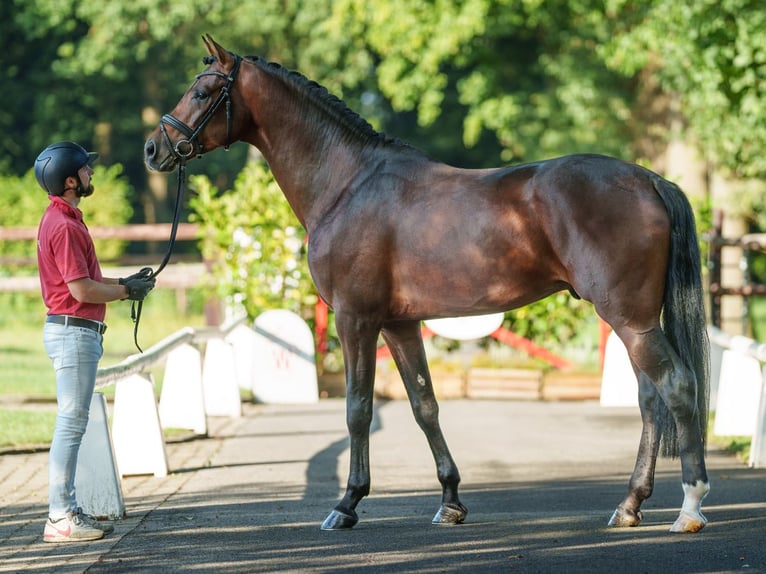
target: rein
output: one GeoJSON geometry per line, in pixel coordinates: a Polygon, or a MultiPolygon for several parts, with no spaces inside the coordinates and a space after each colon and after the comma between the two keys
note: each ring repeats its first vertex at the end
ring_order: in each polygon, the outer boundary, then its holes
{"type": "MultiPolygon", "coordinates": [[[[148,267],[142,269],[139,273],[144,277],[148,279],[157,277],[166,266],[170,259],[175,242],[179,223],[186,172],[185,169],[185,161],[181,161],[179,165],[176,202],[173,221],[168,246],[165,255],[155,271],[148,267]]],[[[134,324],[134,343],[139,352],[144,353],[138,342],[138,329],[142,311],[143,304],[143,300],[135,301],[134,299],[131,306],[131,318],[134,324]]]]}
{"type": "MultiPolygon", "coordinates": [[[[147,267],[138,272],[145,278],[156,278],[169,262],[176,239],[186,178],[186,162],[193,153],[199,158],[204,152],[204,148],[197,138],[221,106],[225,102],[226,116],[226,128],[227,132],[225,150],[229,150],[230,144],[231,112],[231,88],[238,73],[242,58],[234,54],[235,61],[228,75],[218,71],[206,71],[197,75],[196,79],[205,76],[212,75],[224,78],[227,82],[221,89],[217,98],[207,110],[196,128],[192,128],[170,114],[163,115],[160,121],[159,127],[165,142],[178,162],[178,181],[174,217],[168,247],[164,257],[156,270],[147,267]],[[173,145],[167,132],[166,124],[184,135],[186,139],[181,139],[173,145]]],[[[138,341],[138,330],[143,304],[143,300],[132,302],[131,317],[134,323],[134,343],[138,350],[143,353],[138,341]]]]}

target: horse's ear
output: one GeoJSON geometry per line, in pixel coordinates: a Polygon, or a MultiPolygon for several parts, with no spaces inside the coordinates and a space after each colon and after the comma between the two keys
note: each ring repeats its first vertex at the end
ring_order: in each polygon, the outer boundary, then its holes
{"type": "Polygon", "coordinates": [[[203,35],[203,41],[209,54],[217,59],[224,66],[228,63],[230,56],[229,52],[219,45],[210,34],[203,35]]]}

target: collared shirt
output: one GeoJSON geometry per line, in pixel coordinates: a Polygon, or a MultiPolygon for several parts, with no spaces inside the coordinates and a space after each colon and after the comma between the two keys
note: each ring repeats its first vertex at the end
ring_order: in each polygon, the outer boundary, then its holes
{"type": "Polygon", "coordinates": [[[72,295],[66,283],[87,277],[100,282],[103,278],[92,239],[84,222],[82,212],[60,197],[51,195],[49,205],[42,217],[38,230],[38,266],[43,300],[48,309],[48,315],[69,315],[99,321],[105,320],[106,304],[84,303],[77,301],[72,295]]]}

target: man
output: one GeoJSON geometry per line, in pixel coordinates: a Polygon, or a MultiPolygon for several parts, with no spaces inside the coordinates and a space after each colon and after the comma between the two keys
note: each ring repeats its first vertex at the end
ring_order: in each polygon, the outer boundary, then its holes
{"type": "Polygon", "coordinates": [[[34,169],[38,183],[48,194],[50,201],[38,227],[38,266],[43,300],[48,310],[43,335],[44,345],[55,369],[58,407],[56,423],[49,456],[49,516],[44,529],[44,542],[67,542],[99,539],[114,529],[110,523],[101,523],[81,511],[76,501],[75,474],[79,449],[87,424],[98,364],[103,352],[102,342],[106,326],[103,322],[108,302],[125,299],[142,300],[155,285],[155,279],[141,272],[124,279],[103,278],[93,242],[78,206],[82,198],[90,196],[94,190],[91,178],[93,171],[92,164],[98,156],[73,142],[63,141],[48,146],[36,159],[34,169]]]}

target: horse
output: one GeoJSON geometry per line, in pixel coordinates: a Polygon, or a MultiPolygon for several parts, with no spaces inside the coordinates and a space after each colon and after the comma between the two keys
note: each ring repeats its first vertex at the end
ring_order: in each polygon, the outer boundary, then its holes
{"type": "Polygon", "coordinates": [[[637,378],[642,428],[636,461],[625,496],[607,522],[612,527],[638,526],[642,519],[641,504],[652,494],[657,456],[680,457],[683,504],[671,532],[697,532],[708,523],[700,507],[710,488],[705,462],[709,370],[699,247],[692,208],[680,187],[644,167],[603,155],[579,154],[511,166],[473,170],[450,166],[401,141],[387,137],[317,83],[278,64],[229,52],[206,34],[204,68],[170,114],[165,114],[144,144],[145,163],[149,169],[169,173],[193,156],[242,140],[260,150],[291,207],[308,234],[308,264],[319,295],[333,309],[346,369],[346,420],[350,441],[350,465],[345,493],[320,526],[325,530],[351,529],[358,523],[357,505],[370,491],[369,443],[378,335],[387,343],[404,384],[416,420],[432,452],[443,497],[432,523],[449,525],[463,523],[468,512],[458,495],[460,474],[443,434],[421,334],[421,320],[502,312],[523,306],[564,289],[591,303],[624,343],[637,378]]]}

